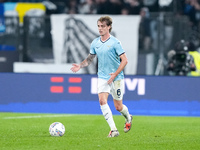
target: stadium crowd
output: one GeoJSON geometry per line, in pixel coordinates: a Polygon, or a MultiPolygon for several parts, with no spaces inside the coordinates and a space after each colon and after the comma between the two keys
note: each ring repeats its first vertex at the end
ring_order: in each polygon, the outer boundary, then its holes
{"type": "Polygon", "coordinates": [[[169,0],[167,3],[166,0],[0,0],[0,2],[30,2],[35,3],[39,2],[44,3],[47,9],[46,13],[49,14],[63,14],[61,13],[70,14],[99,14],[132,15],[139,15],[139,14],[143,16],[148,17],[149,13],[154,13],[163,11],[168,12],[170,12],[177,16],[177,15],[186,16],[189,18],[191,27],[194,28],[199,31],[200,25],[200,0],[169,0]]]}
{"type": "Polygon", "coordinates": [[[34,3],[41,2],[49,2],[49,4],[55,5],[56,11],[53,13],[85,14],[139,14],[142,7],[147,7],[150,11],[151,12],[159,12],[163,6],[165,7],[165,11],[174,11],[187,15],[191,18],[192,21],[196,21],[195,16],[198,17],[200,16],[198,14],[200,10],[200,0],[182,0],[176,1],[170,0],[167,2],[164,0],[0,0],[0,2],[30,2],[34,3]]]}

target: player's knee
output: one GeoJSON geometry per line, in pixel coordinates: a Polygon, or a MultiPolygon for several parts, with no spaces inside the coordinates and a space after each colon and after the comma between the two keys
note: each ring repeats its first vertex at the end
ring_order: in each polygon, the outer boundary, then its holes
{"type": "Polygon", "coordinates": [[[123,106],[118,105],[114,107],[116,108],[116,110],[120,112],[123,108],[123,106]]]}
{"type": "Polygon", "coordinates": [[[99,102],[101,106],[106,104],[107,102],[107,101],[103,99],[99,99],[99,102]]]}

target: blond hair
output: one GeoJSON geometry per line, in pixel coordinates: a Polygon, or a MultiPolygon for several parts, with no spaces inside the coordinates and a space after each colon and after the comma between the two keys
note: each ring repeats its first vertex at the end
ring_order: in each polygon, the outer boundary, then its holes
{"type": "Polygon", "coordinates": [[[112,29],[112,18],[108,16],[103,16],[99,18],[97,22],[99,21],[102,22],[106,22],[106,25],[111,27],[109,30],[110,33],[112,29]]]}

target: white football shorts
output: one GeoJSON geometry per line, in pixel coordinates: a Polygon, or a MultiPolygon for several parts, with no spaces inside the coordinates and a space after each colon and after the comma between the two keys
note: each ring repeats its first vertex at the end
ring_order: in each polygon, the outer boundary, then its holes
{"type": "Polygon", "coordinates": [[[107,80],[99,78],[98,79],[98,93],[106,92],[111,94],[113,98],[113,99],[117,100],[121,100],[123,99],[124,89],[124,79],[119,80],[115,81],[110,84],[107,83],[107,80]]]}

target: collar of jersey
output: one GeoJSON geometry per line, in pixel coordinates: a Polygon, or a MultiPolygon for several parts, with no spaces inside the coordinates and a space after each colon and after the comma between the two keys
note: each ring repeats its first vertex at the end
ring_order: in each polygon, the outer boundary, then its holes
{"type": "Polygon", "coordinates": [[[100,37],[100,40],[103,44],[104,43],[110,39],[110,36],[106,41],[102,41],[100,37]]]}

